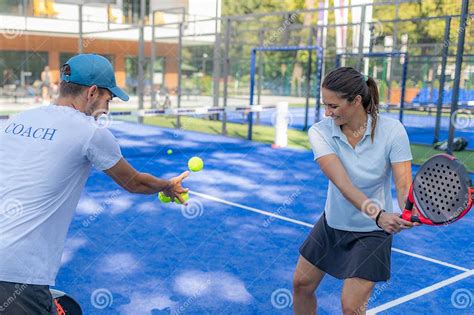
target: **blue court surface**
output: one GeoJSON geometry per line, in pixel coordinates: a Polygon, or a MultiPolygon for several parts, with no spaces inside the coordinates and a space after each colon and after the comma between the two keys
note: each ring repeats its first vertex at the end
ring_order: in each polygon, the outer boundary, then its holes
{"type": "MultiPolygon", "coordinates": [[[[188,207],[172,204],[160,204],[154,195],[132,195],[122,190],[104,174],[94,171],[87,183],[70,230],[60,271],[55,287],[69,293],[79,301],[87,314],[292,314],[292,277],[299,254],[297,250],[323,211],[328,182],[314,161],[310,151],[287,149],[274,150],[267,145],[236,139],[127,123],[117,122],[110,127],[122,146],[124,156],[139,170],[165,178],[174,176],[185,170],[189,158],[196,155],[204,159],[205,170],[191,175],[184,183],[192,192],[188,207]],[[168,149],[173,149],[173,155],[165,154],[168,149]]],[[[369,303],[369,314],[474,314],[474,274],[474,217],[471,213],[459,222],[445,227],[418,227],[395,236],[392,257],[392,276],[389,282],[377,284],[369,303]]],[[[326,275],[318,291],[319,314],[340,314],[341,281],[326,275]]]]}
{"type": "MultiPolygon", "coordinates": [[[[408,133],[411,143],[416,144],[423,144],[430,145],[433,143],[436,118],[435,114],[431,115],[419,115],[404,113],[403,123],[408,133]]],[[[455,137],[464,137],[468,142],[467,150],[474,150],[474,115],[461,110],[456,123],[455,137]]],[[[305,108],[289,108],[289,128],[302,130],[304,128],[305,112],[305,108]]],[[[276,114],[274,111],[265,111],[260,114],[260,124],[267,125],[274,125],[276,114]]],[[[447,140],[449,127],[449,117],[442,117],[439,138],[440,141],[447,140]]],[[[242,115],[238,114],[233,115],[229,114],[228,119],[233,122],[237,122],[246,123],[246,119],[242,115]]],[[[308,121],[309,127],[314,122],[315,114],[314,106],[308,110],[308,121]]],[[[399,120],[398,111],[388,113],[382,112],[383,115],[399,120]]],[[[320,119],[324,118],[324,108],[321,108],[320,115],[320,119]]],[[[254,114],[254,121],[256,121],[256,114],[254,114]]]]}

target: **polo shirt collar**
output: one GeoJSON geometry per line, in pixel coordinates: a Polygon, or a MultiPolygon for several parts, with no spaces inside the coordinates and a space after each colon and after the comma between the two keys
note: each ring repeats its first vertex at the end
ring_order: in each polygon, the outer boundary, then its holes
{"type": "MultiPolygon", "coordinates": [[[[336,125],[333,119],[332,124],[332,137],[345,138],[346,138],[341,129],[340,126],[336,125]]],[[[372,118],[370,114],[368,114],[367,127],[364,133],[364,138],[369,135],[370,136],[371,135],[372,123],[372,118]]]]}

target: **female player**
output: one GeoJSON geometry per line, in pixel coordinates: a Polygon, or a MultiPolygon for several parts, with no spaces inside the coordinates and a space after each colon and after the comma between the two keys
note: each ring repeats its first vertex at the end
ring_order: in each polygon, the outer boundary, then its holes
{"type": "Polygon", "coordinates": [[[349,67],[341,67],[330,72],[325,78],[322,85],[322,96],[326,109],[325,114],[328,118],[322,120],[311,127],[308,134],[314,154],[314,158],[329,181],[324,213],[314,227],[300,249],[300,255],[294,276],[294,314],[315,314],[317,306],[315,291],[326,273],[344,281],[341,298],[343,314],[364,314],[375,282],[388,280],[390,276],[390,259],[392,239],[393,234],[412,227],[414,223],[403,220],[392,210],[391,180],[393,172],[399,207],[403,208],[412,178],[411,173],[411,162],[412,156],[406,131],[399,121],[379,115],[379,97],[376,81],[349,67]]]}

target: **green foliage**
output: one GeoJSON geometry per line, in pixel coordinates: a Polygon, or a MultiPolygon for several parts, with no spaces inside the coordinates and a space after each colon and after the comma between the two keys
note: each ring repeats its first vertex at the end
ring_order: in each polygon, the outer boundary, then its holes
{"type": "Polygon", "coordinates": [[[285,1],[277,0],[241,0],[237,1],[233,0],[224,0],[222,14],[225,15],[242,15],[256,13],[263,13],[268,12],[283,11],[287,10],[285,1]]]}
{"type": "MultiPolygon", "coordinates": [[[[262,16],[232,23],[232,33],[230,51],[231,67],[230,76],[240,78],[247,76],[250,67],[248,63],[251,47],[258,46],[261,41],[259,34],[260,28],[270,28],[265,31],[263,38],[263,44],[270,46],[297,45],[302,46],[307,44],[309,33],[308,28],[287,30],[292,27],[308,23],[308,16],[311,25],[315,26],[318,18],[318,13],[298,13],[281,16],[262,16]],[[288,24],[289,16],[292,20],[288,24]]],[[[401,50],[402,36],[408,33],[408,52],[410,56],[425,55],[441,55],[445,25],[445,18],[437,19],[397,22],[382,22],[376,25],[373,47],[376,52],[384,49],[384,40],[386,36],[392,36],[396,33],[397,50],[401,50]]],[[[461,1],[445,0],[415,0],[409,3],[400,3],[396,1],[389,5],[373,5],[372,21],[388,21],[398,19],[424,18],[459,14],[461,7],[461,1]]],[[[223,15],[240,15],[260,13],[290,12],[296,10],[307,9],[309,4],[317,7],[321,0],[244,0],[240,1],[228,0],[223,0],[223,15]]],[[[266,80],[271,82],[284,80],[281,69],[282,64],[287,64],[287,71],[286,75],[290,75],[295,63],[300,62],[305,68],[308,60],[308,53],[304,51],[290,53],[274,52],[265,54],[264,62],[265,66],[263,72],[266,80]]],[[[415,65],[410,63],[408,69],[408,87],[422,86],[427,79],[426,75],[433,65],[438,64],[440,59],[426,60],[426,64],[415,65]]],[[[325,59],[326,72],[335,66],[336,27],[327,28],[325,59]]],[[[389,70],[392,75],[391,82],[387,82],[387,86],[395,87],[399,85],[401,74],[401,65],[397,62],[393,62],[391,69],[385,69],[383,73],[379,73],[378,78],[383,78],[389,70]]],[[[455,54],[459,31],[459,17],[454,17],[451,23],[451,31],[449,41],[451,54],[455,54]]],[[[471,19],[466,33],[465,48],[465,54],[472,54],[472,47],[474,32],[471,19]]],[[[341,23],[336,19],[335,10],[328,10],[328,24],[341,23]]],[[[347,45],[352,47],[353,26],[347,26],[347,45]]],[[[352,13],[349,9],[349,24],[352,18],[352,13]]],[[[334,2],[330,0],[329,7],[334,6],[334,2]]]]}
{"type": "MultiPolygon", "coordinates": [[[[395,5],[391,6],[374,6],[373,14],[374,20],[392,20],[396,18],[403,19],[422,17],[428,17],[450,15],[454,15],[459,14],[461,7],[461,1],[443,0],[422,0],[412,3],[403,3],[399,5],[398,14],[395,5]]],[[[409,34],[409,43],[442,43],[445,25],[445,19],[433,19],[433,20],[418,22],[411,22],[397,23],[398,41],[400,43],[400,36],[405,33],[409,34]]],[[[386,35],[392,35],[394,32],[394,23],[383,23],[383,33],[386,35]]],[[[451,33],[457,33],[453,29],[451,33]]]]}

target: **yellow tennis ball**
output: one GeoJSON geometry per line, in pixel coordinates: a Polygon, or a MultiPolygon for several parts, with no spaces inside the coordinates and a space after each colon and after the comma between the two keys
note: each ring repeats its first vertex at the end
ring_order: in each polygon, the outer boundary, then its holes
{"type": "MultiPolygon", "coordinates": [[[[189,195],[186,191],[186,193],[182,193],[181,195],[185,202],[189,200],[189,195]]],[[[175,202],[179,204],[181,204],[181,203],[178,198],[175,198],[175,202]]]]}
{"type": "Polygon", "coordinates": [[[192,157],[188,162],[188,166],[191,171],[196,172],[201,171],[203,168],[204,167],[204,163],[202,159],[198,157],[192,157]]]}
{"type": "Polygon", "coordinates": [[[161,192],[158,193],[159,200],[163,203],[167,203],[171,202],[171,197],[169,197],[165,195],[161,192]]]}
{"type": "Polygon", "coordinates": [[[173,153],[172,149],[168,149],[167,152],[168,155],[171,155],[173,153]]]}

